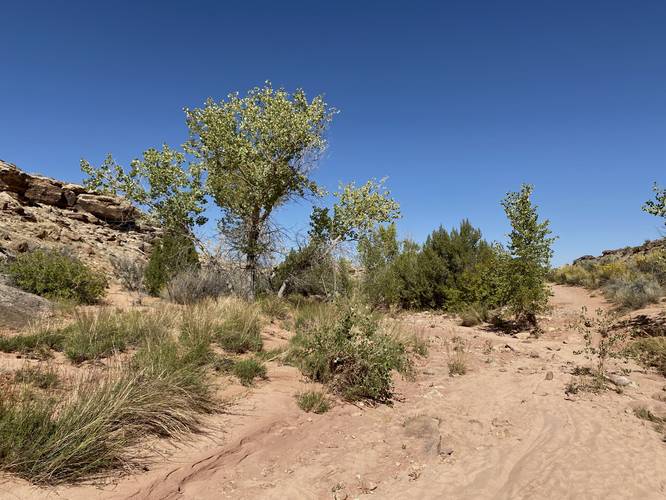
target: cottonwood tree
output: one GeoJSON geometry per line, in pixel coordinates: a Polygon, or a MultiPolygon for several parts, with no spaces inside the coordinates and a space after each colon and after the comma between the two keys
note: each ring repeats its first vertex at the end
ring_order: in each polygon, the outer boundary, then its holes
{"type": "Polygon", "coordinates": [[[254,295],[258,265],[261,257],[271,250],[271,219],[276,209],[292,200],[321,194],[317,185],[309,176],[327,145],[324,134],[336,111],[327,105],[321,95],[309,100],[303,90],[299,89],[291,94],[281,88],[275,90],[268,81],[265,86],[251,89],[245,97],[235,92],[219,103],[209,98],[204,107],[185,110],[190,137],[186,147],[207,173],[207,189],[223,213],[219,227],[232,249],[244,257],[249,279],[249,296],[254,295]]]}
{"type": "Polygon", "coordinates": [[[506,266],[503,286],[508,306],[519,322],[537,326],[537,315],[547,309],[550,293],[546,280],[553,252],[551,247],[555,239],[551,235],[550,224],[548,220],[539,221],[537,207],[531,201],[533,186],[524,184],[519,192],[509,192],[501,203],[512,227],[509,237],[508,249],[511,257],[506,266]]]}

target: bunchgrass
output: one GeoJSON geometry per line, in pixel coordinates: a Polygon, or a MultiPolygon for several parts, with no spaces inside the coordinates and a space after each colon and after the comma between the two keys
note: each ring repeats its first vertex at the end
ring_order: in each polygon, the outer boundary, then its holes
{"type": "Polygon", "coordinates": [[[304,411],[319,414],[327,412],[332,407],[328,399],[324,393],[320,391],[316,391],[312,390],[303,392],[296,395],[297,405],[304,411]]]}
{"type": "Polygon", "coordinates": [[[214,339],[220,347],[229,352],[238,353],[243,353],[251,351],[261,351],[263,343],[261,336],[262,323],[258,306],[236,299],[227,299],[221,302],[219,322],[215,328],[214,339]]]}
{"type": "Polygon", "coordinates": [[[267,374],[266,367],[262,362],[252,358],[238,360],[233,366],[232,373],[238,378],[242,385],[249,386],[253,384],[256,378],[266,378],[267,374]]]}
{"type": "Polygon", "coordinates": [[[52,389],[58,387],[61,382],[57,373],[52,369],[39,366],[24,366],[14,372],[14,382],[20,384],[28,384],[41,389],[52,389]]]}
{"type": "Polygon", "coordinates": [[[217,407],[211,396],[204,369],[197,364],[188,361],[188,349],[174,340],[154,338],[148,341],[135,355],[130,362],[113,367],[102,374],[92,374],[80,380],[67,400],[59,401],[47,396],[17,389],[0,401],[0,470],[15,474],[36,484],[55,484],[93,478],[105,475],[114,470],[131,470],[141,465],[146,457],[132,451],[141,439],[150,436],[176,438],[202,429],[201,414],[214,411],[217,407]]]}

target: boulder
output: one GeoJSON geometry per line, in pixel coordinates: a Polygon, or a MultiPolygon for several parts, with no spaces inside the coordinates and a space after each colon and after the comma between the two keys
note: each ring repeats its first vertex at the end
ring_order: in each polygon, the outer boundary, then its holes
{"type": "Polygon", "coordinates": [[[51,303],[47,300],[36,295],[22,291],[9,285],[6,278],[0,277],[0,328],[10,328],[17,329],[25,327],[29,321],[37,319],[41,316],[50,314],[52,307],[51,303]]]}

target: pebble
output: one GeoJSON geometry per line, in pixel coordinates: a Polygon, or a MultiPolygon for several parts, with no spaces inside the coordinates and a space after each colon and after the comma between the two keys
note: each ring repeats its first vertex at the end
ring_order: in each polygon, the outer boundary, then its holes
{"type": "Polygon", "coordinates": [[[554,376],[553,372],[551,371],[549,371],[546,373],[545,380],[552,380],[554,376]]]}

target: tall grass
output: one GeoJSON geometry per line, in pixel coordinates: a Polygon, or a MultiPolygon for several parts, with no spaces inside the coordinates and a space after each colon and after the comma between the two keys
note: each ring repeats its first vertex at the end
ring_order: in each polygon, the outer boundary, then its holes
{"type": "Polygon", "coordinates": [[[238,299],[226,299],[219,302],[220,317],[214,331],[214,338],[218,345],[229,352],[240,353],[251,351],[260,351],[263,345],[261,334],[262,323],[260,310],[258,306],[238,299]]]}
{"type": "Polygon", "coordinates": [[[67,400],[60,401],[44,396],[16,392],[0,401],[0,469],[39,484],[52,484],[75,481],[103,475],[117,469],[130,470],[140,465],[146,458],[132,451],[135,445],[147,436],[178,438],[187,433],[200,431],[202,427],[200,415],[216,410],[202,367],[187,361],[187,349],[170,339],[143,346],[130,363],[117,366],[100,376],[91,375],[81,380],[67,400]]]}

